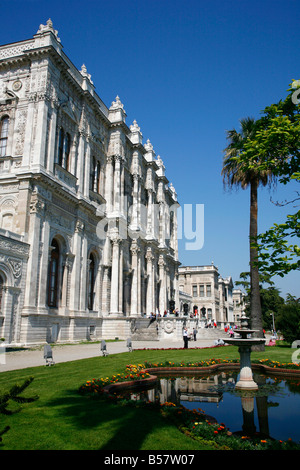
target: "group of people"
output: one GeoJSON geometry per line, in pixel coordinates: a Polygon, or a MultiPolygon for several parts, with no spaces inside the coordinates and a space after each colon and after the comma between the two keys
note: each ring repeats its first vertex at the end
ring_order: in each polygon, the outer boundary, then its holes
{"type": "Polygon", "coordinates": [[[229,334],[229,335],[232,339],[234,336],[234,331],[237,327],[235,324],[234,326],[227,324],[224,328],[225,333],[229,334]]]}
{"type": "Polygon", "coordinates": [[[184,327],[183,332],[184,349],[188,348],[188,341],[194,339],[194,341],[196,341],[197,331],[196,327],[195,329],[194,327],[192,334],[189,334],[187,328],[188,327],[184,327]]]}

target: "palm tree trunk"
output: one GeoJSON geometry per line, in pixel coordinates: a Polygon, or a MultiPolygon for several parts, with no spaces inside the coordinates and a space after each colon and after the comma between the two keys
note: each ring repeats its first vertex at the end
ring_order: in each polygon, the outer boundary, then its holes
{"type": "MultiPolygon", "coordinates": [[[[249,239],[250,246],[250,285],[251,289],[250,294],[250,317],[251,329],[259,330],[252,335],[255,337],[263,338],[262,315],[260,296],[259,273],[258,268],[255,264],[258,254],[257,248],[251,246],[251,242],[257,237],[258,205],[258,184],[256,180],[253,180],[250,185],[250,241],[249,239]]],[[[252,347],[253,350],[264,350],[264,345],[252,347]]]]}

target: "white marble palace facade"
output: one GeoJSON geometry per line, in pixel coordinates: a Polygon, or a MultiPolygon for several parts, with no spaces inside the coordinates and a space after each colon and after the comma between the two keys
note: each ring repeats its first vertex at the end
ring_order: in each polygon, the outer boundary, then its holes
{"type": "Polygon", "coordinates": [[[165,175],[165,167],[160,157],[156,156],[149,140],[143,145],[140,127],[135,121],[128,128],[124,107],[118,96],[107,108],[98,95],[85,66],[78,71],[64,52],[57,32],[49,19],[45,25],[41,25],[33,38],[0,47],[0,336],[9,344],[29,344],[50,341],[73,341],[85,339],[129,337],[132,319],[158,310],[161,312],[178,307],[178,298],[177,194],[165,175]]]}
{"type": "Polygon", "coordinates": [[[213,264],[202,266],[179,266],[178,283],[180,292],[185,292],[191,296],[188,306],[184,298],[180,299],[181,311],[188,307],[188,313],[203,318],[202,309],[204,309],[206,323],[209,322],[216,322],[219,327],[223,327],[227,324],[233,324],[235,320],[239,320],[239,316],[235,317],[234,313],[233,290],[233,284],[231,276],[223,278],[219,273],[218,267],[213,264]]]}

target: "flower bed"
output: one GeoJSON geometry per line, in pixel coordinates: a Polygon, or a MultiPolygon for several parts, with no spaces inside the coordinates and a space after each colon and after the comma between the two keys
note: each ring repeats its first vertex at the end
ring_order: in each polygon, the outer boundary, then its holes
{"type": "MultiPolygon", "coordinates": [[[[95,396],[102,393],[105,397],[114,395],[116,401],[121,400],[136,406],[152,406],[159,410],[166,417],[170,419],[180,430],[193,439],[215,445],[218,449],[239,450],[300,450],[300,445],[291,440],[283,441],[271,439],[262,439],[259,434],[251,436],[232,434],[226,427],[224,423],[218,424],[214,418],[208,416],[201,410],[189,410],[180,405],[167,402],[162,405],[144,402],[133,402],[129,399],[124,399],[124,396],[120,397],[115,393],[126,389],[139,388],[145,389],[152,385],[157,380],[157,376],[162,373],[170,375],[186,374],[206,374],[217,370],[236,369],[240,367],[239,362],[219,359],[209,359],[211,360],[189,363],[176,363],[168,361],[163,363],[149,363],[134,365],[128,365],[124,374],[117,374],[110,377],[89,380],[79,388],[80,393],[95,396]]],[[[291,377],[300,376],[300,367],[292,363],[281,363],[265,359],[252,363],[253,369],[257,368],[266,372],[291,377]]]]}

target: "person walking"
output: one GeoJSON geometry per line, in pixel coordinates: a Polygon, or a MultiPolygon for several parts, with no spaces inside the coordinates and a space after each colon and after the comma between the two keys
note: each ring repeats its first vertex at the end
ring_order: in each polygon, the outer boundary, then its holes
{"type": "Polygon", "coordinates": [[[193,330],[194,341],[196,341],[197,330],[195,326],[193,330]]]}

